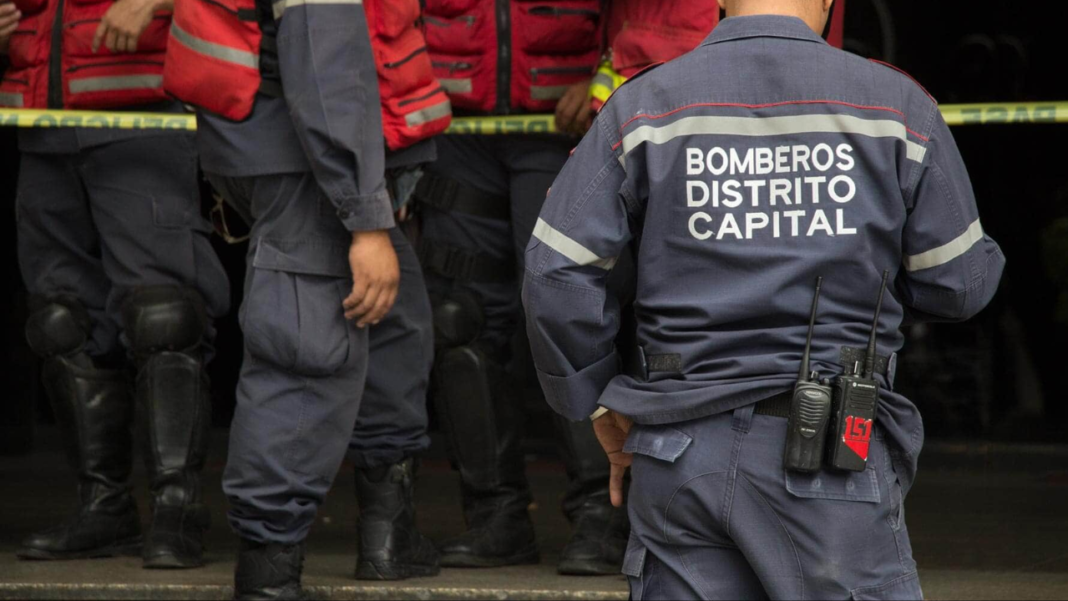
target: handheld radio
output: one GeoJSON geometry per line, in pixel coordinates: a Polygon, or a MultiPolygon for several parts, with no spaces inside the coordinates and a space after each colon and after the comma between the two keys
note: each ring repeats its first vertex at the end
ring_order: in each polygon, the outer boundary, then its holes
{"type": "Polygon", "coordinates": [[[807,338],[797,382],[794,389],[791,405],[784,456],[784,467],[789,470],[804,472],[816,472],[822,467],[826,434],[832,403],[832,390],[829,380],[820,381],[819,374],[814,371],[810,372],[810,353],[819,300],[822,278],[818,278],[812,305],[807,338]]]}
{"type": "Polygon", "coordinates": [[[889,272],[884,271],[867,350],[862,371],[858,362],[836,378],[833,399],[835,429],[830,442],[831,466],[841,470],[860,472],[865,471],[869,454],[870,442],[874,427],[878,405],[880,386],[874,378],[878,325],[889,272]]]}

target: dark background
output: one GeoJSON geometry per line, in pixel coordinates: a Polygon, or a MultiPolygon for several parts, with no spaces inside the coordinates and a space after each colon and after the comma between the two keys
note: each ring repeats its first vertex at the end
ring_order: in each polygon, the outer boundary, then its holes
{"type": "MultiPolygon", "coordinates": [[[[1068,397],[1068,177],[1064,142],[1068,125],[1011,124],[960,127],[953,130],[973,179],[985,230],[1001,244],[1009,263],[998,297],[980,317],[966,324],[910,327],[900,365],[898,389],[914,400],[924,413],[929,439],[1068,443],[1065,402],[1068,397]]],[[[1065,2],[930,0],[848,0],[846,28],[848,50],[892,62],[912,74],[942,103],[1068,100],[1068,79],[1064,77],[1068,48],[1063,30],[1068,17],[1065,2]]],[[[39,366],[22,341],[25,297],[15,258],[15,197],[18,159],[15,130],[0,127],[0,270],[0,328],[0,452],[25,452],[31,447],[34,424],[51,421],[47,405],[38,393],[39,366]]],[[[219,323],[218,358],[213,364],[216,425],[229,424],[242,345],[234,317],[240,298],[235,298],[231,316],[219,323]]],[[[214,240],[239,294],[245,248],[227,246],[214,240]]],[[[530,393],[533,418],[528,430],[547,439],[551,430],[545,405],[530,393]]]]}

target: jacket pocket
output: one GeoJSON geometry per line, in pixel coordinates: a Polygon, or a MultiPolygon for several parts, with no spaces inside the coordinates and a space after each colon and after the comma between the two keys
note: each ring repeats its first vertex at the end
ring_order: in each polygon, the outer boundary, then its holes
{"type": "Polygon", "coordinates": [[[881,585],[854,589],[851,593],[851,598],[856,601],[923,600],[923,594],[919,579],[918,573],[913,572],[881,585]]]}

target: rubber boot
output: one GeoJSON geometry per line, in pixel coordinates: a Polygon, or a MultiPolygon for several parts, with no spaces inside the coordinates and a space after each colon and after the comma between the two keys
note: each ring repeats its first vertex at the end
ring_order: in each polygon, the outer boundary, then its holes
{"type": "Polygon", "coordinates": [[[69,356],[58,356],[44,360],[43,379],[62,435],[69,464],[77,476],[80,504],[77,513],[62,525],[30,536],[16,553],[19,558],[40,560],[96,558],[135,554],[141,549],[140,522],[135,503],[130,495],[128,482],[131,470],[131,425],[133,409],[129,393],[129,384],[124,372],[97,368],[88,354],[79,353],[69,356]]]}
{"type": "Polygon", "coordinates": [[[610,466],[605,453],[598,441],[589,422],[575,423],[560,418],[557,422],[563,444],[563,453],[570,481],[569,489],[563,504],[563,510],[572,525],[572,535],[562,554],[558,567],[559,574],[581,576],[618,575],[621,571],[629,536],[629,521],[625,509],[612,507],[610,499],[609,486],[610,466]]]}
{"type": "Polygon", "coordinates": [[[454,465],[459,469],[467,531],[442,545],[442,566],[476,568],[539,563],[540,558],[528,508],[532,500],[525,474],[521,447],[522,429],[521,409],[508,396],[503,387],[503,369],[488,360],[483,352],[466,346],[444,352],[436,368],[438,413],[448,436],[454,465]]]}
{"type": "Polygon", "coordinates": [[[413,577],[436,576],[440,571],[440,556],[433,544],[417,530],[413,497],[413,484],[416,462],[410,458],[394,465],[368,470],[356,469],[356,492],[359,505],[358,538],[358,557],[355,574],[356,579],[387,581],[402,580],[413,577]]]}
{"type": "Polygon", "coordinates": [[[140,369],[137,379],[136,395],[145,424],[146,446],[145,458],[148,469],[153,516],[151,526],[146,536],[143,554],[143,564],[146,569],[182,569],[203,566],[204,533],[210,524],[209,512],[202,500],[200,473],[204,467],[211,417],[209,395],[210,385],[204,368],[199,359],[187,353],[163,352],[151,356],[140,369]]]}
{"type": "Polygon", "coordinates": [[[305,551],[304,543],[287,545],[277,544],[259,544],[243,539],[240,544],[235,570],[234,600],[243,601],[301,601],[307,598],[301,584],[305,551]]]}

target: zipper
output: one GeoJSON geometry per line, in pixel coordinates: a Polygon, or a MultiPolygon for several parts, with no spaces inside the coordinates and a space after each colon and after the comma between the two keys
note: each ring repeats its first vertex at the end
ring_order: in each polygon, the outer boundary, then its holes
{"type": "Polygon", "coordinates": [[[50,48],[47,104],[49,109],[63,109],[64,102],[62,72],[62,61],[63,17],[65,5],[65,0],[57,0],[56,9],[52,25],[50,48]]]}
{"type": "Polygon", "coordinates": [[[385,63],[383,66],[390,69],[399,67],[409,62],[419,55],[427,52],[427,46],[420,47],[407,56],[400,60],[390,63],[385,63]]]}
{"type": "Polygon", "coordinates": [[[450,27],[455,21],[461,21],[465,23],[467,27],[471,27],[475,24],[477,17],[473,15],[464,15],[448,20],[435,17],[428,15],[424,15],[423,19],[427,22],[439,27],[450,27]]]}
{"type": "Polygon", "coordinates": [[[549,6],[536,6],[530,9],[529,14],[539,16],[551,16],[555,17],[568,16],[580,16],[595,19],[598,17],[598,12],[589,9],[564,8],[549,6]]]}
{"type": "Polygon", "coordinates": [[[580,66],[575,67],[558,67],[536,68],[529,69],[532,77],[532,82],[536,82],[538,75],[556,75],[579,74],[592,74],[595,67],[580,66]]]}
{"type": "Polygon", "coordinates": [[[104,63],[89,64],[83,65],[73,66],[67,69],[66,73],[73,73],[85,69],[89,69],[103,67],[123,66],[130,65],[139,65],[164,66],[163,61],[135,60],[129,61],[115,61],[104,63]]]}
{"type": "Polygon", "coordinates": [[[511,49],[510,0],[496,0],[498,26],[497,37],[498,41],[497,82],[497,115],[508,115],[511,111],[510,95],[511,83],[511,49]]]}
{"type": "Polygon", "coordinates": [[[403,107],[413,103],[424,101],[438,94],[445,94],[446,90],[440,87],[429,93],[419,97],[415,98],[407,99],[398,103],[398,107],[403,107]]]}
{"type": "Polygon", "coordinates": [[[445,68],[449,69],[449,75],[451,75],[458,70],[468,70],[473,68],[472,63],[460,62],[432,62],[432,67],[441,69],[445,68]]]}

